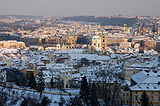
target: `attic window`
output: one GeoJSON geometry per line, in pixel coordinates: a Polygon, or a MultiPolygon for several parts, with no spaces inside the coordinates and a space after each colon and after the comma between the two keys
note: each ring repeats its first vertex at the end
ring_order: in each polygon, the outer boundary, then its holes
{"type": "Polygon", "coordinates": [[[152,71],[155,73],[157,73],[157,71],[152,71]]]}
{"type": "Polygon", "coordinates": [[[156,89],[156,87],[153,88],[156,89]]]}
{"type": "Polygon", "coordinates": [[[149,74],[146,75],[149,76],[149,74]]]}
{"type": "Polygon", "coordinates": [[[159,80],[158,85],[160,85],[160,81],[159,80]]]}

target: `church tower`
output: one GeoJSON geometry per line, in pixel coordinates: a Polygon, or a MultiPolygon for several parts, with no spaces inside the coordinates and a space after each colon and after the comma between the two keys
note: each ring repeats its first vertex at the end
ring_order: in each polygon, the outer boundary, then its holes
{"type": "Polygon", "coordinates": [[[152,32],[155,33],[156,31],[156,22],[154,22],[152,28],[152,32]]]}
{"type": "Polygon", "coordinates": [[[138,29],[138,34],[141,35],[142,35],[142,31],[140,23],[138,29]]]}
{"type": "Polygon", "coordinates": [[[159,25],[157,32],[157,34],[160,34],[160,27],[159,25]]]}
{"type": "Polygon", "coordinates": [[[101,47],[103,51],[107,50],[107,40],[105,35],[103,34],[102,33],[101,40],[101,47]]]}
{"type": "Polygon", "coordinates": [[[145,23],[143,23],[142,30],[142,35],[146,34],[146,30],[145,23]]]}

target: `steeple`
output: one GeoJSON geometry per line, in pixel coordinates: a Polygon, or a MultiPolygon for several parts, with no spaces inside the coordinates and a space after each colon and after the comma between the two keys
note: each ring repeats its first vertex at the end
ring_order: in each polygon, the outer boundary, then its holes
{"type": "Polygon", "coordinates": [[[142,32],[141,28],[141,24],[139,22],[138,30],[138,34],[141,35],[143,34],[140,32],[142,32]]]}
{"type": "Polygon", "coordinates": [[[156,31],[156,22],[154,22],[152,28],[152,32],[155,33],[156,31]]]}
{"type": "Polygon", "coordinates": [[[146,34],[146,30],[145,23],[143,23],[142,29],[142,33],[143,35],[146,34]]]}

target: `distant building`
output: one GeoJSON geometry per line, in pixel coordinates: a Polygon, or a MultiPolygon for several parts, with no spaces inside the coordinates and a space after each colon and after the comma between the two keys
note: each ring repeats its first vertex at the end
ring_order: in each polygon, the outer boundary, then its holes
{"type": "Polygon", "coordinates": [[[141,24],[139,24],[138,30],[138,34],[141,35],[145,35],[146,33],[146,29],[145,24],[144,22],[141,28],[141,24]]]}
{"type": "Polygon", "coordinates": [[[156,45],[156,41],[152,40],[148,40],[144,42],[144,46],[150,48],[155,49],[156,45]]]}
{"type": "Polygon", "coordinates": [[[102,47],[100,48],[104,51],[107,50],[107,40],[105,35],[102,35],[101,38],[101,45],[102,47]]]}
{"type": "Polygon", "coordinates": [[[54,37],[49,37],[45,39],[45,44],[56,44],[54,45],[58,44],[63,45],[64,44],[65,45],[69,45],[76,44],[77,38],[77,36],[61,36],[63,37],[56,36],[52,36],[54,37]]]}
{"type": "Polygon", "coordinates": [[[120,45],[121,48],[131,48],[132,46],[131,42],[121,42],[120,45]]]}
{"type": "Polygon", "coordinates": [[[19,84],[23,83],[23,73],[22,73],[16,69],[14,68],[2,68],[4,69],[0,70],[0,82],[12,82],[19,83],[19,84]]]}
{"type": "Polygon", "coordinates": [[[35,51],[44,50],[44,47],[40,46],[31,46],[28,48],[32,51],[35,51]]]}
{"type": "Polygon", "coordinates": [[[159,25],[157,32],[157,34],[160,34],[160,27],[159,25]]]}
{"type": "Polygon", "coordinates": [[[119,43],[124,42],[128,42],[128,39],[126,38],[118,38],[114,37],[116,38],[107,38],[106,42],[108,43],[106,44],[110,46],[119,45],[119,43]]]}
{"type": "Polygon", "coordinates": [[[36,24],[40,24],[42,22],[38,19],[36,20],[35,21],[36,24]]]}
{"type": "Polygon", "coordinates": [[[8,40],[10,41],[0,41],[0,45],[3,47],[8,48],[17,48],[26,47],[24,42],[18,42],[14,40],[15,41],[8,40]]]}
{"type": "Polygon", "coordinates": [[[21,39],[19,35],[6,33],[0,33],[0,39],[1,41],[6,40],[15,40],[20,41],[21,39]]]}
{"type": "Polygon", "coordinates": [[[154,22],[152,27],[152,31],[153,33],[157,32],[156,23],[154,22]]]}
{"type": "Polygon", "coordinates": [[[157,41],[156,44],[156,51],[160,53],[160,41],[157,41]]]}
{"type": "Polygon", "coordinates": [[[21,40],[24,42],[25,42],[26,46],[37,45],[41,45],[42,43],[42,38],[38,37],[35,38],[25,37],[21,40]]]}
{"type": "Polygon", "coordinates": [[[38,73],[38,69],[36,65],[32,63],[29,63],[25,69],[25,67],[19,71],[22,73],[23,73],[23,77],[25,80],[29,80],[31,78],[32,74],[33,74],[36,79],[38,73]]]}
{"type": "Polygon", "coordinates": [[[93,36],[91,40],[93,40],[91,42],[91,46],[95,47],[101,50],[101,37],[99,36],[93,36]]]}

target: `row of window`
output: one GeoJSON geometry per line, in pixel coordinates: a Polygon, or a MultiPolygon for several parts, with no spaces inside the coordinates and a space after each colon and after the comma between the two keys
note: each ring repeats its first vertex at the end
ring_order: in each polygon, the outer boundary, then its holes
{"type": "MultiPolygon", "coordinates": [[[[154,94],[153,90],[152,92],[151,90],[151,94],[154,94]]],[[[136,94],[138,94],[137,90],[135,93],[136,94]]],[[[160,90],[158,93],[160,94],[160,90]]]]}
{"type": "MultiPolygon", "coordinates": [[[[150,100],[157,100],[156,96],[150,96],[150,100]]],[[[135,101],[136,101],[140,98],[138,96],[135,96],[135,101]]],[[[160,101],[160,96],[158,96],[158,100],[160,101]]]]}
{"type": "MultiPolygon", "coordinates": [[[[156,105],[151,104],[153,105],[150,106],[160,106],[160,104],[156,105]]],[[[136,104],[134,105],[136,106],[140,106],[142,105],[136,104]]]]}
{"type": "Polygon", "coordinates": [[[127,93],[123,93],[123,97],[127,96],[128,98],[129,94],[127,93]]]}

